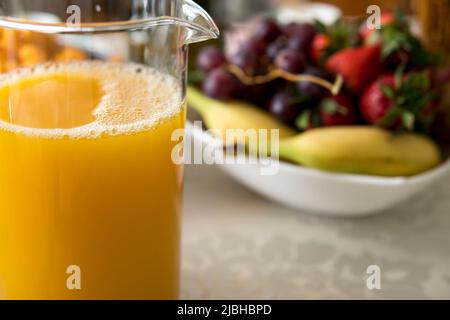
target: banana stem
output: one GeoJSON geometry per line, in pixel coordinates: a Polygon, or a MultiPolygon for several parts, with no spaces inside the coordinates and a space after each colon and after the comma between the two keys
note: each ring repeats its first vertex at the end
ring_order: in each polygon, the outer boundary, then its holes
{"type": "Polygon", "coordinates": [[[274,69],[265,75],[250,77],[245,74],[243,70],[238,67],[234,65],[229,65],[228,70],[233,74],[243,83],[247,85],[251,85],[264,84],[274,80],[278,78],[282,78],[291,82],[310,82],[316,84],[325,88],[330,91],[334,95],[339,94],[343,84],[343,79],[341,75],[337,76],[334,83],[328,81],[319,77],[313,75],[303,74],[293,74],[285,71],[281,69],[274,69]]]}

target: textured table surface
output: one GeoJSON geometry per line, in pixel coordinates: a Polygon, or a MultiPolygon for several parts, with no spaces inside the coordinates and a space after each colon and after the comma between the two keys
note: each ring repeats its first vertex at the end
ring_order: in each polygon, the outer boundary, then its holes
{"type": "Polygon", "coordinates": [[[191,299],[246,299],[375,298],[425,298],[450,299],[450,177],[440,184],[435,186],[418,198],[388,212],[368,218],[337,220],[313,216],[286,208],[265,199],[237,184],[217,168],[209,166],[187,166],[186,171],[183,241],[182,298],[191,299]],[[381,290],[369,290],[366,285],[367,275],[366,270],[369,265],[378,265],[381,269],[381,290]]]}

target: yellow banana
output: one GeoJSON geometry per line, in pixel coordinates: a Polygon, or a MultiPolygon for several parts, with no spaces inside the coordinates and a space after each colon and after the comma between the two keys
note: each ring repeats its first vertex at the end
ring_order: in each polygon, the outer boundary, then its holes
{"type": "Polygon", "coordinates": [[[424,136],[412,133],[394,134],[381,128],[365,126],[354,126],[350,127],[334,127],[314,129],[294,137],[283,140],[280,144],[280,157],[310,167],[328,171],[385,176],[411,176],[431,169],[441,162],[441,156],[438,146],[430,139],[424,136]]]}

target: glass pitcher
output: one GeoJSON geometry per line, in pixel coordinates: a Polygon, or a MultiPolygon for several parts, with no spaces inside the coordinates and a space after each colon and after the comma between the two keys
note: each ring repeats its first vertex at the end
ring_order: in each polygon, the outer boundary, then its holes
{"type": "Polygon", "coordinates": [[[180,242],[180,214],[183,172],[173,157],[182,155],[181,142],[173,138],[173,132],[185,127],[185,96],[188,44],[217,37],[218,29],[206,12],[191,0],[0,0],[0,281],[0,299],[175,299],[179,296],[180,242]]]}

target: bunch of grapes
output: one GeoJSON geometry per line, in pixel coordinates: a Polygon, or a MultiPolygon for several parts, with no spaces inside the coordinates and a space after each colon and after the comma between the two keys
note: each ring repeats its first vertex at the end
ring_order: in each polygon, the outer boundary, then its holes
{"type": "MultiPolygon", "coordinates": [[[[230,54],[225,54],[222,48],[213,46],[205,47],[199,54],[197,58],[197,68],[206,75],[201,85],[204,93],[210,97],[222,100],[235,99],[247,101],[265,109],[282,122],[300,129],[298,124],[300,116],[307,111],[317,107],[322,100],[330,96],[329,91],[318,85],[310,82],[293,82],[282,79],[278,79],[261,84],[245,84],[229,70],[228,66],[232,65],[238,68],[248,77],[267,75],[272,69],[279,69],[292,74],[303,74],[316,76],[323,79],[332,80],[329,74],[315,62],[311,55],[311,45],[317,34],[315,27],[308,23],[293,23],[285,25],[281,25],[269,18],[262,18],[254,22],[251,29],[230,54]]],[[[313,117],[306,122],[308,127],[315,126],[313,117]]]]}

